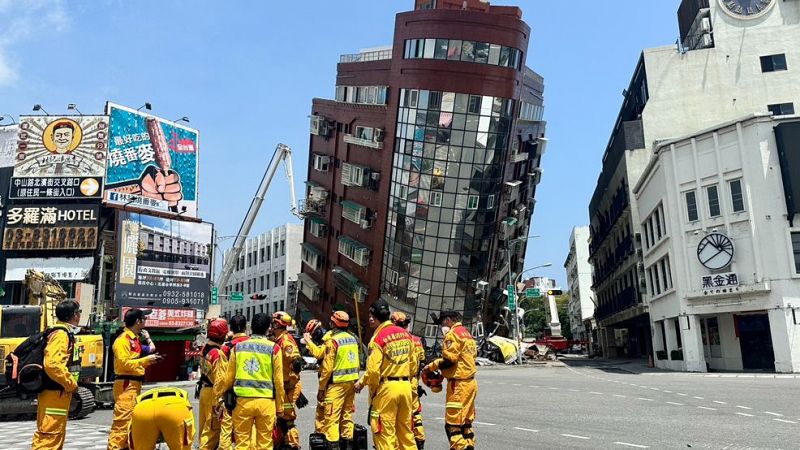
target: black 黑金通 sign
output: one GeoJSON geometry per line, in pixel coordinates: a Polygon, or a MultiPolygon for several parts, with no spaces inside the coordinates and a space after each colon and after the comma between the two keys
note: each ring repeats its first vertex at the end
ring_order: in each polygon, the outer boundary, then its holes
{"type": "Polygon", "coordinates": [[[22,205],[16,204],[6,209],[6,225],[3,237],[3,250],[94,250],[97,246],[97,240],[99,209],[99,205],[22,205]]]}

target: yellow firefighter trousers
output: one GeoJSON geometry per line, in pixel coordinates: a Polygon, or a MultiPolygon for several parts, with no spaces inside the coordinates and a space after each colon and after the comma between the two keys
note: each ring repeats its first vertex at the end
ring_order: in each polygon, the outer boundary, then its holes
{"type": "Polygon", "coordinates": [[[475,444],[474,433],[472,426],[475,416],[475,401],[477,393],[477,382],[475,379],[467,380],[451,380],[447,383],[445,424],[446,432],[450,442],[450,450],[464,450],[468,448],[474,448],[475,444]]]}
{"type": "Polygon", "coordinates": [[[284,417],[277,420],[279,424],[282,423],[289,428],[285,434],[279,433],[279,442],[274,443],[277,445],[282,444],[286,444],[292,448],[297,449],[301,448],[301,441],[299,433],[295,423],[297,418],[294,402],[298,399],[301,393],[302,385],[299,381],[293,386],[286,386],[286,403],[283,405],[275,405],[279,409],[283,407],[284,417]]]}
{"type": "Polygon", "coordinates": [[[72,393],[65,393],[60,391],[50,390],[43,390],[37,397],[38,402],[37,413],[37,430],[34,434],[32,442],[32,450],[60,450],[63,448],[66,432],[67,421],[72,395],[72,393]]]}
{"type": "Polygon", "coordinates": [[[381,383],[372,400],[369,420],[373,436],[374,445],[377,450],[416,450],[416,445],[411,427],[412,384],[407,381],[387,381],[381,383]]]}
{"type": "Polygon", "coordinates": [[[115,403],[113,421],[109,434],[108,445],[108,450],[119,450],[128,448],[128,438],[130,422],[136,402],[136,398],[141,392],[142,385],[139,381],[123,380],[115,380],[113,387],[113,392],[115,403]]]}
{"type": "Polygon", "coordinates": [[[153,450],[161,436],[171,450],[191,450],[195,433],[192,407],[188,400],[174,396],[158,397],[145,400],[136,405],[132,413],[130,428],[130,450],[153,450]]]}
{"type": "Polygon", "coordinates": [[[354,381],[329,384],[325,392],[324,432],[329,443],[334,443],[340,440],[353,440],[353,428],[352,415],[354,410],[355,396],[354,381]]]}
{"type": "Polygon", "coordinates": [[[267,398],[247,398],[239,397],[232,415],[233,426],[236,439],[236,448],[246,450],[273,450],[273,439],[272,432],[276,422],[276,413],[275,400],[267,398]]]}
{"type": "Polygon", "coordinates": [[[232,448],[230,416],[223,406],[221,409],[221,417],[213,412],[213,408],[217,403],[213,401],[213,388],[209,387],[202,387],[200,394],[199,422],[203,425],[199,428],[199,434],[200,450],[229,450],[232,448]]]}
{"type": "Polygon", "coordinates": [[[426,438],[423,424],[422,407],[416,387],[412,392],[412,429],[414,437],[417,442],[424,442],[426,438]]]}

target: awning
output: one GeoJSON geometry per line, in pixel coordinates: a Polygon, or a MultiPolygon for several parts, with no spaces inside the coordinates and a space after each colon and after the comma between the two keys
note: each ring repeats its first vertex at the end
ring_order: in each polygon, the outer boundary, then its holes
{"type": "Polygon", "coordinates": [[[311,222],[317,224],[323,225],[327,225],[326,221],[323,219],[315,216],[311,216],[310,219],[311,222]]]}
{"type": "Polygon", "coordinates": [[[514,180],[512,181],[507,181],[504,183],[508,186],[513,187],[511,188],[516,187],[522,184],[522,181],[518,180],[514,180]]]}
{"type": "Polygon", "coordinates": [[[26,273],[28,269],[33,269],[51,275],[55,280],[70,281],[78,281],[87,278],[94,264],[94,257],[84,257],[82,258],[10,258],[6,260],[6,264],[5,281],[24,281],[26,273]]]}
{"type": "Polygon", "coordinates": [[[347,200],[343,200],[339,203],[342,207],[355,210],[359,210],[365,208],[365,207],[355,202],[347,200]]]}
{"type": "Polygon", "coordinates": [[[334,274],[343,278],[350,282],[352,285],[360,284],[360,280],[355,276],[341,267],[339,266],[334,266],[333,270],[332,270],[334,274]]]}
{"type": "Polygon", "coordinates": [[[306,180],[308,181],[305,181],[305,184],[310,187],[321,187],[321,185],[320,184],[310,180],[306,180]]]}
{"type": "Polygon", "coordinates": [[[343,235],[339,237],[340,241],[350,245],[357,248],[368,248],[366,245],[354,239],[344,235],[343,235]]]}
{"type": "Polygon", "coordinates": [[[509,226],[513,226],[517,224],[518,223],[518,219],[515,217],[507,217],[507,218],[503,220],[503,223],[509,226]]]}
{"type": "Polygon", "coordinates": [[[318,255],[323,255],[323,252],[315,247],[313,244],[303,242],[301,245],[303,248],[312,253],[318,255]]]}
{"type": "Polygon", "coordinates": [[[317,288],[319,285],[312,277],[305,273],[298,273],[298,281],[300,281],[304,286],[308,286],[312,288],[317,288]]]}

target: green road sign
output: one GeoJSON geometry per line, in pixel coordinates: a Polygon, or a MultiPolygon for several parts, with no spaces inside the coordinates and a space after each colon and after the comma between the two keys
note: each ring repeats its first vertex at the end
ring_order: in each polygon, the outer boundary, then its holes
{"type": "Polygon", "coordinates": [[[515,310],[516,308],[516,296],[515,287],[512,285],[507,285],[508,304],[508,308],[511,310],[515,310]]]}
{"type": "Polygon", "coordinates": [[[527,288],[526,291],[526,298],[537,298],[541,296],[541,293],[539,288],[527,288]]]}
{"type": "Polygon", "coordinates": [[[241,292],[232,292],[230,296],[230,300],[233,301],[243,301],[244,297],[243,293],[241,292]]]}
{"type": "Polygon", "coordinates": [[[211,290],[211,305],[215,305],[219,304],[218,293],[218,288],[214,286],[211,290]]]}

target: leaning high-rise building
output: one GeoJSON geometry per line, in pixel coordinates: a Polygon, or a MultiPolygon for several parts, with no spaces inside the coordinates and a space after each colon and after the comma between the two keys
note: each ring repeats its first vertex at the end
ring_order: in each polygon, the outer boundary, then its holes
{"type": "Polygon", "coordinates": [[[335,99],[313,101],[307,195],[302,210],[307,215],[298,306],[308,315],[324,316],[337,307],[353,311],[354,304],[361,304],[361,313],[380,296],[394,308],[411,314],[416,333],[434,335],[429,314],[447,308],[462,311],[467,324],[491,320],[506,302],[503,290],[509,277],[521,273],[525,249],[523,239],[510,248],[511,262],[506,259],[506,245],[513,239],[527,236],[534,203],[535,186],[541,178],[540,162],[545,146],[543,114],[543,78],[525,66],[530,33],[519,8],[494,6],[480,0],[457,1],[417,0],[414,11],[397,14],[393,45],[342,56],[338,68],[335,99]]]}

